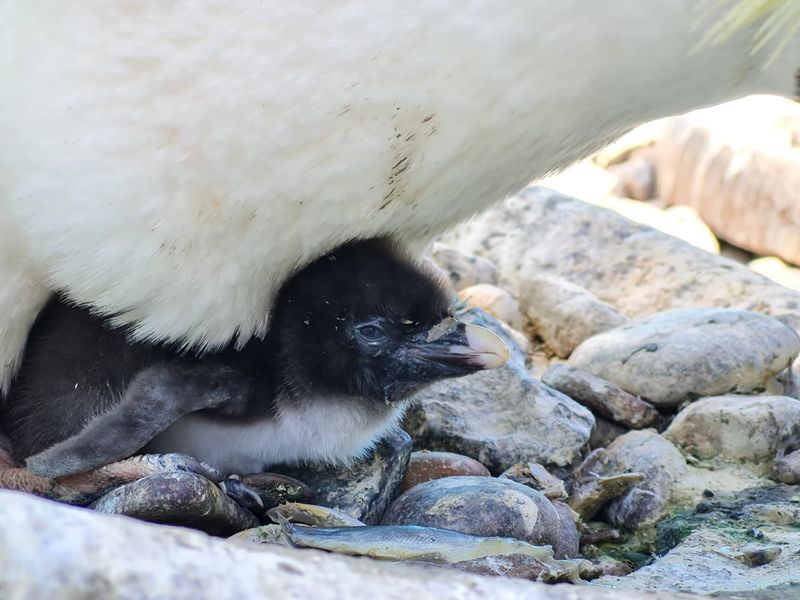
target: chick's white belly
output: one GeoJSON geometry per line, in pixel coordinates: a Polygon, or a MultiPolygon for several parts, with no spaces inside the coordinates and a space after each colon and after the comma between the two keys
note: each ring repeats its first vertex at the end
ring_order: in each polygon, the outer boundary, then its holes
{"type": "Polygon", "coordinates": [[[185,415],[151,441],[145,448],[145,452],[163,453],[178,452],[198,458],[221,470],[225,474],[243,474],[259,472],[274,464],[304,462],[345,462],[362,456],[371,449],[384,433],[396,426],[404,411],[404,407],[391,407],[377,415],[371,415],[352,404],[282,411],[277,418],[266,417],[250,421],[217,418],[200,414],[185,415]]]}

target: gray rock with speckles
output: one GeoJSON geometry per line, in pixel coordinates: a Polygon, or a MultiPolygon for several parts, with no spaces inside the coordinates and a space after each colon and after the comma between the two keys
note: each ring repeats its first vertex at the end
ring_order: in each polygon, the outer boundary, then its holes
{"type": "Polygon", "coordinates": [[[478,284],[495,284],[497,280],[497,268],[491,261],[482,257],[460,251],[440,243],[434,243],[431,252],[431,256],[433,260],[449,277],[454,289],[458,290],[478,284]]]}
{"type": "Polygon", "coordinates": [[[775,461],[773,467],[773,476],[777,481],[788,484],[800,484],[800,449],[783,456],[778,457],[775,461]]]}
{"type": "Polygon", "coordinates": [[[543,493],[511,480],[481,477],[457,476],[434,480],[418,485],[401,495],[388,509],[382,520],[383,525],[418,525],[452,530],[473,535],[511,537],[523,540],[536,545],[550,544],[556,558],[575,557],[578,551],[578,536],[575,523],[568,508],[559,509],[543,493]]]}
{"type": "Polygon", "coordinates": [[[701,399],[689,405],[678,414],[663,435],[688,454],[701,459],[719,458],[735,462],[763,463],[772,460],[780,450],[800,444],[800,400],[784,396],[747,396],[727,395],[701,399]]]}
{"type": "Polygon", "coordinates": [[[366,459],[355,462],[351,465],[333,467],[316,465],[288,467],[279,467],[271,469],[300,480],[317,493],[315,504],[337,509],[367,524],[377,524],[388,505],[394,498],[408,466],[412,448],[411,440],[406,432],[400,430],[386,436],[366,459]]]}
{"type": "Polygon", "coordinates": [[[583,341],[602,332],[615,328],[628,322],[628,318],[608,304],[601,301],[585,289],[561,278],[550,274],[530,274],[519,283],[519,298],[520,304],[533,329],[556,355],[565,358],[583,341]]]}
{"type": "Polygon", "coordinates": [[[498,285],[521,299],[521,284],[540,274],[553,274],[583,288],[628,317],[636,319],[673,308],[720,306],[750,310],[774,316],[800,330],[800,292],[786,288],[733,261],[703,251],[683,241],[647,226],[635,223],[610,210],[588,204],[546,188],[530,186],[506,202],[499,204],[479,217],[457,227],[443,237],[442,241],[462,251],[475,253],[491,260],[497,265],[499,276],[498,285]]]}
{"type": "Polygon", "coordinates": [[[592,337],[581,344],[570,357],[569,364],[583,369],[659,406],[674,406],[687,399],[730,393],[746,393],[765,388],[772,377],[789,366],[800,351],[800,340],[794,330],[774,318],[748,311],[709,308],[705,309],[680,309],[664,312],[592,337]]]}
{"type": "Polygon", "coordinates": [[[567,465],[577,458],[590,436],[594,423],[591,412],[570,398],[535,379],[527,372],[523,353],[494,318],[475,308],[461,315],[462,319],[490,328],[504,339],[511,350],[511,357],[505,366],[489,371],[480,372],[467,377],[442,381],[420,392],[416,397],[417,405],[409,411],[405,426],[414,439],[417,448],[454,452],[475,458],[497,475],[518,462],[533,461],[546,465],[567,465]]]}

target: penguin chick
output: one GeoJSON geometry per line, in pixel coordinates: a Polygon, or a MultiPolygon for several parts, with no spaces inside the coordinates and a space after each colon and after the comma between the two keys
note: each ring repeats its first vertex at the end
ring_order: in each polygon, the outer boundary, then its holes
{"type": "Polygon", "coordinates": [[[397,424],[411,395],[431,382],[500,366],[509,354],[501,339],[486,329],[456,321],[450,311],[450,301],[440,282],[387,239],[373,239],[345,244],[299,271],[282,286],[272,310],[270,330],[264,339],[252,339],[241,349],[229,348],[199,357],[169,347],[128,342],[125,331],[116,329],[82,309],[54,300],[44,311],[31,332],[22,368],[0,416],[17,458],[26,458],[29,471],[48,478],[78,473],[126,458],[136,452],[181,453],[201,459],[227,473],[258,472],[275,463],[311,461],[346,461],[362,455],[388,429],[397,424]]]}

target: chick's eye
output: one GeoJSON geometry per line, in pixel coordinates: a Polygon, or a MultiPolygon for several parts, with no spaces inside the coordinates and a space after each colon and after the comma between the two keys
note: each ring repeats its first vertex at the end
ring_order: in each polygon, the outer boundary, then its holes
{"type": "Polygon", "coordinates": [[[386,337],[384,332],[380,326],[375,324],[364,324],[366,325],[359,326],[356,331],[361,338],[367,342],[374,343],[383,341],[386,337]]]}

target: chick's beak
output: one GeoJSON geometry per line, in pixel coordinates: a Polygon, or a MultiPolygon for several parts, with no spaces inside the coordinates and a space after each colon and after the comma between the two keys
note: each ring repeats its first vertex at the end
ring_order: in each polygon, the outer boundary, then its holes
{"type": "Polygon", "coordinates": [[[466,324],[464,334],[468,345],[451,347],[451,351],[457,353],[465,349],[469,361],[483,369],[493,369],[504,365],[509,357],[509,349],[503,340],[497,335],[488,329],[474,325],[466,324]]]}
{"type": "Polygon", "coordinates": [[[415,357],[424,361],[437,364],[444,370],[452,371],[453,376],[502,366],[509,359],[509,351],[504,341],[497,335],[486,328],[461,322],[454,319],[447,319],[429,331],[424,342],[416,344],[413,350],[415,357]]]}

